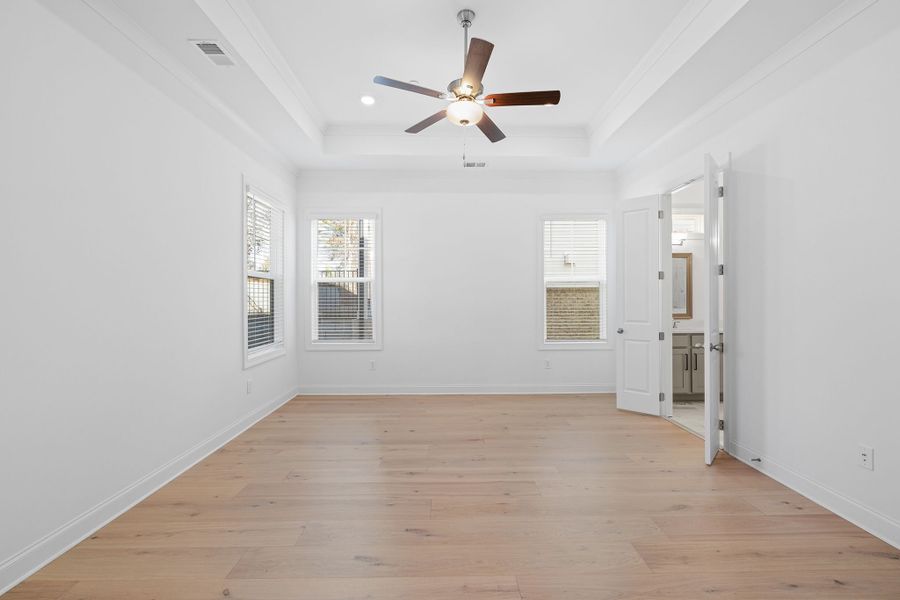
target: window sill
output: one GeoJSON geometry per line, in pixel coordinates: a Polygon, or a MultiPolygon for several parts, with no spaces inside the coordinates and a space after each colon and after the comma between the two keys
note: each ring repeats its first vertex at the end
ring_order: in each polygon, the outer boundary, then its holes
{"type": "Polygon", "coordinates": [[[285,355],[286,351],[282,343],[278,345],[261,351],[245,354],[244,363],[244,368],[245,370],[285,355]]]}
{"type": "Polygon", "coordinates": [[[538,349],[542,351],[559,350],[563,350],[567,351],[572,350],[610,351],[616,347],[607,340],[603,341],[577,342],[548,342],[544,341],[540,343],[538,349]]]}
{"type": "Polygon", "coordinates": [[[381,342],[370,342],[366,343],[350,342],[320,342],[308,341],[306,347],[307,351],[381,351],[383,348],[381,342]]]}

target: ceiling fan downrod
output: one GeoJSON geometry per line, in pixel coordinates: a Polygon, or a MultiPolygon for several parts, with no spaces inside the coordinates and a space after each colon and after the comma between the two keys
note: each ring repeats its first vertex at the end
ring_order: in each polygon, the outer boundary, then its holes
{"type": "Polygon", "coordinates": [[[467,58],[469,44],[468,39],[468,28],[471,27],[473,21],[476,15],[475,12],[469,9],[462,9],[457,13],[457,18],[464,31],[464,40],[463,65],[464,69],[467,58]]]}

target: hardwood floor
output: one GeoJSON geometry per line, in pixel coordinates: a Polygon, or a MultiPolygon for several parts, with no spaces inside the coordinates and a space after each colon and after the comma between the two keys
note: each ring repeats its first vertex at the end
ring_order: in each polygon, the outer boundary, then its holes
{"type": "Polygon", "coordinates": [[[299,397],[9,592],[9,599],[122,600],[461,600],[756,599],[805,598],[900,599],[900,552],[739,462],[722,455],[713,467],[703,466],[701,440],[662,419],[619,412],[609,395],[559,396],[299,397]]]}

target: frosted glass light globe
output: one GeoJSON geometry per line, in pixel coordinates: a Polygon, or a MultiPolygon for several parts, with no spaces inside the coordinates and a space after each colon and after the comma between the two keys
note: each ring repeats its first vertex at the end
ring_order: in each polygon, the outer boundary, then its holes
{"type": "Polygon", "coordinates": [[[483,109],[479,104],[472,100],[466,99],[462,99],[454,102],[449,105],[446,112],[449,120],[455,124],[461,126],[468,126],[475,125],[481,118],[483,114],[483,109]]]}

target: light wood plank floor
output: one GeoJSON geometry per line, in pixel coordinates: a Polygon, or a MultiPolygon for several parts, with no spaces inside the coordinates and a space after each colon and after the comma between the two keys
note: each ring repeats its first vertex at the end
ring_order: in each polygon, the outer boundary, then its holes
{"type": "Polygon", "coordinates": [[[123,600],[454,600],[761,599],[799,598],[900,599],[900,552],[739,462],[722,455],[712,468],[702,465],[702,440],[661,419],[617,412],[609,395],[564,396],[314,397],[297,398],[14,589],[8,599],[123,600]]]}

